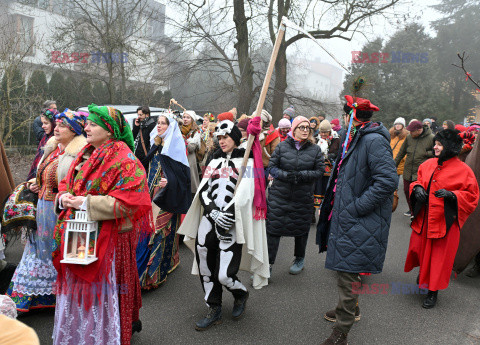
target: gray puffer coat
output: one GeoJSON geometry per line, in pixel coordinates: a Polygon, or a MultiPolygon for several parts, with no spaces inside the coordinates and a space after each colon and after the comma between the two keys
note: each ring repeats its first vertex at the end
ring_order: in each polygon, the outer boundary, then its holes
{"type": "Polygon", "coordinates": [[[309,231],[312,215],[314,203],[314,198],[313,191],[315,182],[319,177],[323,176],[324,170],[324,158],[319,146],[307,141],[298,151],[296,147],[294,139],[289,136],[286,140],[278,144],[269,162],[269,170],[274,179],[273,183],[268,193],[268,205],[266,229],[268,234],[279,236],[299,236],[303,235],[309,231]]]}
{"type": "Polygon", "coordinates": [[[320,218],[317,228],[317,242],[320,246],[320,251],[327,250],[325,267],[332,270],[354,273],[378,273],[382,271],[386,252],[392,211],[393,194],[397,187],[398,177],[389,142],[390,138],[388,130],[380,123],[371,122],[358,130],[342,162],[338,171],[337,167],[341,159],[340,153],[333,169],[322,206],[320,218]],[[337,179],[335,194],[333,191],[335,184],[337,179]]]}

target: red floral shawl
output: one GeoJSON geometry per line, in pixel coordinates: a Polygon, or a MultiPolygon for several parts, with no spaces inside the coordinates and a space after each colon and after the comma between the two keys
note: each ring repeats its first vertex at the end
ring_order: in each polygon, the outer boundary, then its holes
{"type": "MultiPolygon", "coordinates": [[[[86,145],[73,162],[66,177],[59,185],[59,192],[65,191],[77,196],[96,195],[108,195],[114,197],[121,205],[121,209],[132,211],[129,217],[134,227],[132,231],[137,233],[150,234],[154,228],[152,218],[151,200],[149,196],[145,170],[141,164],[124,142],[115,140],[110,140],[96,149],[91,145],[86,145]],[[78,172],[76,169],[83,160],[84,155],[92,154],[78,172]]],[[[55,249],[53,253],[53,262],[58,272],[57,282],[61,282],[63,278],[63,268],[67,265],[73,274],[84,281],[87,287],[91,282],[100,282],[103,276],[108,276],[113,258],[114,251],[117,241],[118,233],[121,229],[122,224],[126,219],[116,215],[116,219],[101,221],[99,225],[99,234],[97,242],[97,254],[98,260],[86,266],[60,263],[63,258],[64,246],[64,235],[66,227],[66,219],[74,219],[74,210],[67,208],[60,213],[54,234],[55,244],[55,249]]],[[[89,293],[78,291],[84,296],[89,293]]]]}

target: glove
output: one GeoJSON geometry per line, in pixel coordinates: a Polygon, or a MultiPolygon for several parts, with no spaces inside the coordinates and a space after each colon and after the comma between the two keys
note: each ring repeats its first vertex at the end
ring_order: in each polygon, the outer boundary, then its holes
{"type": "Polygon", "coordinates": [[[235,220],[232,213],[228,213],[215,209],[210,212],[210,218],[214,221],[217,226],[224,229],[225,230],[227,230],[234,224],[235,220]]]}
{"type": "Polygon", "coordinates": [[[436,197],[441,198],[453,200],[456,197],[454,193],[445,189],[441,189],[436,191],[435,190],[434,194],[436,197]]]}
{"type": "Polygon", "coordinates": [[[426,202],[428,197],[427,193],[423,187],[419,185],[418,185],[414,187],[413,192],[415,197],[419,202],[424,203],[426,202]]]}

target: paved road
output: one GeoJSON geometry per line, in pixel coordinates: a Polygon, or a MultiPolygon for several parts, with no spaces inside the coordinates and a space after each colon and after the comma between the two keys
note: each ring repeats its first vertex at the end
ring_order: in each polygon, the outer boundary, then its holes
{"type": "MultiPolygon", "coordinates": [[[[132,338],[133,345],[168,344],[319,344],[330,334],[332,324],[323,319],[324,312],[334,307],[337,301],[335,274],[324,268],[325,254],[319,254],[315,243],[315,229],[312,227],[308,244],[305,271],[297,276],[288,275],[288,269],[293,258],[293,238],[282,239],[270,286],[251,292],[246,315],[243,320],[235,322],[230,317],[233,299],[227,291],[224,296],[223,324],[216,326],[205,332],[194,331],[194,322],[205,315],[206,309],[202,301],[203,295],[198,277],[190,275],[193,256],[185,246],[181,247],[181,264],[162,287],[154,291],[144,293],[141,314],[144,330],[132,338]]],[[[365,277],[364,284],[389,284],[388,294],[365,294],[360,297],[361,320],[354,325],[349,336],[349,344],[358,345],[368,344],[425,345],[480,344],[480,278],[473,279],[462,275],[452,281],[448,289],[440,292],[437,306],[431,310],[426,310],[421,307],[423,296],[414,294],[399,294],[392,284],[414,284],[417,271],[407,274],[402,271],[410,235],[409,220],[402,215],[407,206],[402,196],[399,207],[393,217],[386,260],[383,274],[365,277]]],[[[23,317],[21,320],[36,330],[43,344],[50,344],[53,325],[53,312],[42,312],[23,317]]],[[[20,250],[11,250],[7,253],[11,260],[21,256],[20,250]]],[[[239,276],[244,283],[249,283],[249,275],[242,271],[239,276]]]]}

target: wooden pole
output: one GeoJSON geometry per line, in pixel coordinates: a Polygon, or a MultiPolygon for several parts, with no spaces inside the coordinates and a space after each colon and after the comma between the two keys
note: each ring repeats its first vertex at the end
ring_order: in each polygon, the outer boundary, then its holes
{"type": "MultiPolygon", "coordinates": [[[[286,28],[282,16],[282,20],[279,26],[277,35],[276,39],[269,63],[260,95],[257,105],[256,110],[256,117],[261,116],[261,112],[264,104],[275,64],[280,46],[282,42],[286,28]]],[[[242,179],[245,172],[248,160],[254,140],[254,136],[249,135],[245,154],[243,158],[242,166],[238,180],[235,189],[235,193],[242,179]]]]}
{"type": "Polygon", "coordinates": [[[170,101],[169,110],[171,107],[171,105],[172,103],[180,107],[185,111],[187,111],[187,109],[185,108],[174,99],[172,98],[170,101]]]}

